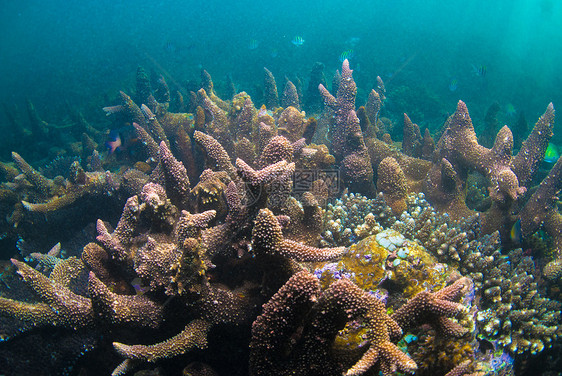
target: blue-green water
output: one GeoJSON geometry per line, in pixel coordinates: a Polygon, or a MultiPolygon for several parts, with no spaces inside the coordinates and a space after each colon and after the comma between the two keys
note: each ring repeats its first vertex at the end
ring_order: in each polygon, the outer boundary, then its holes
{"type": "Polygon", "coordinates": [[[343,51],[354,50],[350,62],[358,85],[360,104],[379,74],[390,91],[403,85],[419,93],[418,104],[408,100],[388,103],[389,111],[422,113],[425,118],[413,120],[439,128],[442,119],[437,116],[452,111],[457,100],[462,99],[467,103],[475,120],[482,119],[491,103],[498,102],[502,108],[503,122],[510,124],[515,119],[514,112],[523,111],[529,119],[535,119],[549,102],[560,103],[562,80],[559,69],[562,58],[562,4],[554,0],[520,1],[308,1],[258,2],[250,1],[126,1],[69,2],[68,1],[4,1],[0,18],[0,103],[19,104],[28,97],[46,119],[54,121],[64,117],[64,102],[97,112],[104,96],[113,96],[117,90],[132,86],[135,71],[138,64],[163,73],[169,82],[185,87],[187,79],[198,80],[201,66],[210,72],[218,83],[229,73],[239,91],[245,90],[252,94],[263,79],[263,66],[268,67],[278,78],[299,76],[306,79],[314,62],[324,62],[327,78],[341,65],[339,58],[343,51]],[[303,46],[295,46],[291,42],[296,35],[305,40],[303,46]],[[480,67],[485,67],[485,76],[475,73],[480,67]]]}

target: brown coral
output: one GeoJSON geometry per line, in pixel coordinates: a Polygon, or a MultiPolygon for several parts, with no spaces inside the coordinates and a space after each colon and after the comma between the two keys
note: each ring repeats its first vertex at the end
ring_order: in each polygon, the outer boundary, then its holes
{"type": "Polygon", "coordinates": [[[377,189],[382,192],[388,205],[392,208],[393,213],[397,215],[401,214],[406,208],[406,202],[408,190],[406,179],[402,170],[394,158],[388,157],[381,161],[378,167],[377,174],[377,189]]]}
{"type": "Polygon", "coordinates": [[[335,248],[326,248],[324,249],[311,247],[291,240],[284,239],[279,223],[273,214],[269,209],[261,209],[256,219],[254,227],[252,231],[252,242],[255,252],[271,255],[279,255],[293,259],[297,261],[322,261],[331,260],[340,257],[347,249],[343,247],[335,248]]]}

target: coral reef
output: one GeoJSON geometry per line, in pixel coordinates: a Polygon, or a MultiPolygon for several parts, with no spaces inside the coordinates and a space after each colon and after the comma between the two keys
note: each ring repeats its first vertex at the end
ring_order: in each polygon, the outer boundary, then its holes
{"type": "Polygon", "coordinates": [[[349,66],[349,62],[345,60],[342,66],[341,78],[338,87],[336,97],[332,96],[321,83],[319,88],[324,98],[325,105],[335,112],[335,123],[333,129],[331,142],[334,153],[337,160],[341,161],[341,167],[343,178],[347,185],[352,191],[367,194],[373,194],[375,190],[373,182],[373,173],[369,156],[363,137],[359,120],[356,115],[355,110],[355,99],[357,88],[352,76],[352,71],[349,66]]]}
{"type": "MultiPolygon", "coordinates": [[[[380,76],[364,107],[355,108],[357,88],[347,59],[332,81],[332,95],[326,88],[322,63],[314,65],[307,90],[303,94],[301,79],[287,80],[280,100],[273,72],[265,69],[263,105],[256,104],[246,92],[235,93],[230,78],[228,100],[219,98],[209,72],[201,70],[201,84],[188,93],[173,93],[161,75],[151,80],[142,67],[137,70],[136,94],[118,93],[114,105],[103,108],[112,124],[110,133],[92,126],[75,112],[73,157],[62,157],[44,169],[13,152],[11,162],[1,163],[0,209],[7,219],[1,230],[20,249],[0,275],[0,359],[0,370],[8,375],[27,361],[13,352],[33,340],[42,346],[50,334],[65,339],[63,348],[73,362],[62,364],[56,356],[44,373],[68,374],[81,356],[80,367],[121,375],[162,366],[170,373],[249,375],[390,375],[407,373],[445,375],[479,374],[493,367],[494,358],[510,370],[514,359],[523,371],[528,361],[559,345],[562,334],[558,283],[562,277],[562,218],[558,206],[562,162],[558,161],[543,179],[536,175],[553,132],[554,108],[551,103],[513,156],[513,136],[507,125],[499,130],[493,142],[479,141],[465,103],[460,101],[438,135],[423,131],[404,114],[402,147],[390,134],[392,124],[380,116],[388,94],[380,76]],[[535,242],[541,230],[549,235],[548,241],[535,242]],[[493,356],[487,354],[483,344],[493,344],[493,356]],[[61,223],[70,229],[61,236],[61,223]]],[[[44,122],[30,103],[28,110],[32,132],[49,138],[67,128],[44,122]]],[[[496,125],[492,107],[486,122],[496,125]]]]}

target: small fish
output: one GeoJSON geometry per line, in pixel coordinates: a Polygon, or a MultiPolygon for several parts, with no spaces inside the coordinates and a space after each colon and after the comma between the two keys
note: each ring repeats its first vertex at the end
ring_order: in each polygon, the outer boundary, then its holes
{"type": "Polygon", "coordinates": [[[141,279],[137,277],[138,278],[133,279],[131,282],[132,287],[135,289],[136,295],[144,295],[150,289],[146,286],[144,286],[141,279]]]}
{"type": "Polygon", "coordinates": [[[305,42],[305,40],[300,36],[296,36],[292,39],[291,43],[296,46],[298,47],[303,45],[305,42]]]}
{"type": "Polygon", "coordinates": [[[278,50],[275,48],[271,50],[270,55],[272,58],[276,58],[278,55],[278,50]]]}
{"type": "Polygon", "coordinates": [[[551,164],[552,164],[556,163],[559,157],[560,156],[556,146],[552,143],[549,143],[547,148],[545,152],[544,161],[545,162],[551,164]]]}
{"type": "Polygon", "coordinates": [[[519,218],[514,224],[511,229],[510,234],[510,238],[512,242],[519,244],[522,242],[521,220],[519,218]]]}
{"type": "Polygon", "coordinates": [[[472,65],[472,69],[474,74],[479,77],[485,77],[485,76],[487,72],[487,67],[484,65],[480,65],[478,66],[472,65]]]}
{"type": "Polygon", "coordinates": [[[417,341],[418,337],[412,334],[408,334],[404,337],[404,341],[409,344],[409,343],[417,341]]]}
{"type": "Polygon", "coordinates": [[[176,45],[172,42],[171,41],[167,41],[164,46],[165,51],[168,53],[172,54],[176,53],[177,49],[176,45]]]}
{"type": "Polygon", "coordinates": [[[131,153],[134,145],[138,143],[138,139],[136,136],[135,131],[133,126],[128,125],[120,128],[111,130],[108,136],[108,139],[105,144],[108,149],[109,154],[112,154],[117,151],[119,152],[127,150],[131,153]]]}
{"type": "Polygon", "coordinates": [[[456,91],[457,87],[458,87],[458,83],[457,79],[453,78],[450,82],[448,86],[449,90],[452,92],[456,91]]]}
{"type": "Polygon", "coordinates": [[[248,45],[248,49],[253,50],[257,49],[259,46],[259,41],[255,39],[251,39],[248,45]]]}
{"type": "Polygon", "coordinates": [[[353,49],[349,49],[351,50],[347,50],[341,53],[339,57],[339,61],[342,63],[346,60],[350,60],[354,57],[354,53],[353,49]]]}
{"type": "Polygon", "coordinates": [[[506,115],[508,115],[510,117],[514,117],[516,115],[516,111],[514,105],[510,103],[509,102],[506,106],[506,115]]]}
{"type": "Polygon", "coordinates": [[[123,145],[120,134],[119,135],[119,130],[112,130],[109,135],[109,140],[105,142],[107,149],[108,147],[109,154],[112,154],[117,151],[120,151],[123,145]]]}
{"type": "Polygon", "coordinates": [[[351,37],[347,39],[345,43],[350,46],[353,47],[354,47],[360,42],[361,38],[359,37],[351,37]]]}

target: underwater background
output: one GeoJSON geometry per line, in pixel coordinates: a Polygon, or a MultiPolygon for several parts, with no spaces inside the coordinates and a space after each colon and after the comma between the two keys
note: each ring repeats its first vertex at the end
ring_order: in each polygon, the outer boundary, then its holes
{"type": "MultiPolygon", "coordinates": [[[[239,91],[246,90],[250,95],[262,81],[262,69],[266,67],[280,77],[298,75],[305,78],[316,61],[325,63],[327,77],[341,66],[340,55],[352,50],[349,60],[360,88],[359,98],[365,98],[377,75],[381,76],[389,90],[400,91],[400,97],[391,99],[389,112],[423,115],[415,121],[438,128],[458,99],[466,101],[475,119],[483,119],[487,108],[496,101],[501,107],[502,124],[512,125],[521,110],[529,119],[537,116],[548,102],[558,103],[562,78],[556,73],[562,56],[560,27],[562,4],[553,0],[483,2],[485,1],[393,1],[314,1],[306,2],[204,1],[107,1],[70,3],[62,1],[7,1],[3,3],[0,66],[0,99],[3,103],[20,104],[26,99],[30,99],[45,118],[53,120],[62,117],[64,101],[100,113],[98,102],[133,81],[136,66],[140,65],[164,75],[168,82],[185,88],[187,80],[198,80],[201,66],[221,81],[228,73],[239,91]],[[290,42],[298,35],[306,41],[299,47],[290,42]],[[478,69],[484,67],[485,75],[479,75],[478,69]]],[[[2,148],[4,156],[12,149],[2,148]]]]}
{"type": "Polygon", "coordinates": [[[0,362],[0,375],[361,375],[562,375],[562,218],[560,210],[562,132],[553,111],[562,104],[562,2],[554,0],[444,1],[401,0],[309,1],[120,1],[4,0],[0,14],[0,362]]]}

